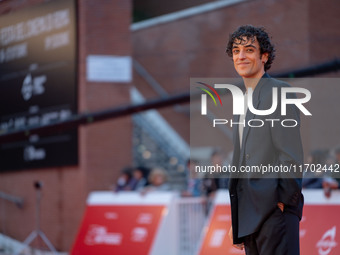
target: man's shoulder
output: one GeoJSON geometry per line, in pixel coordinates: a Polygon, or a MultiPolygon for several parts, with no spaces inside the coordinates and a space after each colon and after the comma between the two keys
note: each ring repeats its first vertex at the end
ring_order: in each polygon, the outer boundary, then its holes
{"type": "MultiPolygon", "coordinates": [[[[259,96],[262,100],[263,101],[269,103],[267,104],[271,104],[273,95],[273,89],[276,88],[277,90],[278,95],[280,95],[281,92],[280,92],[282,88],[291,87],[291,85],[285,81],[273,78],[269,76],[267,76],[263,85],[259,92],[259,96]]],[[[279,99],[280,101],[280,97],[278,97],[279,99]]]]}
{"type": "Polygon", "coordinates": [[[266,85],[272,87],[282,88],[283,87],[291,87],[291,86],[288,82],[274,78],[270,77],[266,78],[267,80],[266,85]]]}

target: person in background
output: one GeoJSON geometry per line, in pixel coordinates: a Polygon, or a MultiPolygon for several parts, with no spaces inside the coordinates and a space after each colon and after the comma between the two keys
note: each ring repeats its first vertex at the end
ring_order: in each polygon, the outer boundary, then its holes
{"type": "MultiPolygon", "coordinates": [[[[315,172],[317,171],[312,172],[307,170],[304,174],[302,183],[302,187],[305,188],[315,189],[322,188],[323,178],[324,173],[322,172],[315,172]]],[[[328,154],[329,154],[327,150],[313,150],[307,159],[307,164],[315,166],[319,164],[325,165],[328,154]]]]}
{"type": "Polygon", "coordinates": [[[147,178],[149,173],[149,169],[145,167],[141,166],[134,168],[132,175],[133,175],[131,182],[131,189],[135,191],[139,191],[143,189],[147,184],[147,178]]]}
{"type": "MultiPolygon", "coordinates": [[[[224,153],[219,149],[215,149],[211,156],[211,161],[213,166],[220,165],[221,167],[226,166],[227,166],[230,164],[227,159],[223,156],[224,153]]],[[[219,173],[216,180],[218,183],[218,189],[228,189],[229,179],[229,173],[225,172],[221,172],[223,173],[219,173]]]]}
{"type": "Polygon", "coordinates": [[[168,180],[167,174],[165,170],[161,168],[154,168],[151,172],[148,179],[150,184],[143,189],[142,193],[143,193],[151,191],[166,191],[170,190],[170,187],[168,183],[167,182],[167,178],[168,180]]]}
{"type": "Polygon", "coordinates": [[[340,168],[339,170],[340,160],[340,147],[337,147],[335,150],[335,163],[333,160],[331,163],[329,159],[327,163],[329,169],[331,166],[333,170],[330,174],[330,175],[324,178],[322,183],[322,187],[324,191],[325,196],[330,199],[332,190],[335,190],[339,188],[340,178],[339,174],[340,168]]]}
{"type": "Polygon", "coordinates": [[[202,180],[198,175],[198,174],[195,170],[195,166],[196,166],[198,162],[195,160],[191,160],[190,158],[187,162],[187,172],[188,170],[187,179],[187,188],[183,193],[182,191],[182,196],[189,197],[198,197],[203,195],[203,184],[202,180]]]}
{"type": "Polygon", "coordinates": [[[129,167],[126,167],[122,169],[121,174],[117,180],[114,190],[114,191],[118,192],[119,191],[128,191],[132,190],[131,183],[132,178],[132,174],[133,168],[129,167]]]}
{"type": "MultiPolygon", "coordinates": [[[[220,177],[221,176],[216,174],[212,175],[209,173],[207,173],[206,176],[203,181],[204,189],[206,191],[206,195],[209,197],[214,197],[215,192],[220,188],[220,182],[218,177],[220,177]]],[[[212,153],[210,157],[211,166],[215,166],[217,165],[221,166],[223,165],[222,158],[220,154],[219,150],[215,149],[212,153]]]]}
{"type": "Polygon", "coordinates": [[[337,171],[332,172],[334,173],[333,176],[337,181],[340,185],[340,173],[339,175],[340,169],[340,146],[338,146],[335,150],[335,164],[333,168],[334,170],[337,169],[337,171]]]}

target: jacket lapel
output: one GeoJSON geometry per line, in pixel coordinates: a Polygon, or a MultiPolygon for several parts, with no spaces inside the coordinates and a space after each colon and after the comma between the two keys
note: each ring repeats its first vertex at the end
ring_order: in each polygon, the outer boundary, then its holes
{"type": "MultiPolygon", "coordinates": [[[[243,152],[244,145],[248,135],[250,127],[247,125],[248,121],[255,118],[255,114],[254,114],[248,109],[246,114],[245,123],[246,124],[243,131],[242,144],[242,150],[243,152]]],[[[254,99],[255,93],[253,93],[253,102],[254,108],[256,108],[257,109],[260,102],[261,101],[257,98],[255,97],[254,99]]]]}
{"type": "MultiPolygon", "coordinates": [[[[234,166],[238,166],[239,165],[240,151],[240,145],[238,127],[239,126],[235,125],[233,127],[233,140],[234,148],[233,155],[233,159],[232,161],[234,166]]],[[[233,122],[238,122],[240,117],[240,115],[234,115],[233,118],[233,122]]],[[[235,173],[231,172],[230,177],[231,179],[236,178],[237,178],[237,172],[235,173]]]]}
{"type": "MultiPolygon", "coordinates": [[[[266,72],[262,77],[259,82],[255,88],[252,98],[253,100],[253,105],[255,109],[258,109],[258,107],[261,101],[261,90],[264,85],[268,80],[270,77],[266,72]]],[[[246,142],[250,129],[250,128],[247,123],[248,123],[249,120],[254,119],[256,115],[251,112],[250,113],[249,106],[246,114],[245,123],[246,125],[243,131],[242,144],[241,153],[240,157],[239,166],[242,164],[244,156],[244,146],[246,142]]]]}

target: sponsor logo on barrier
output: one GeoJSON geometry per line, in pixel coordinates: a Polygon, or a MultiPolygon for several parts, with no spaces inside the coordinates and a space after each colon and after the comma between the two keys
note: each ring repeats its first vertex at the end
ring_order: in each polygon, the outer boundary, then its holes
{"type": "Polygon", "coordinates": [[[114,212],[106,212],[105,214],[105,218],[109,220],[117,220],[118,218],[118,214],[114,212]]]}
{"type": "Polygon", "coordinates": [[[316,246],[318,249],[318,254],[321,255],[328,255],[335,246],[337,246],[337,243],[335,242],[336,230],[336,226],[333,226],[333,227],[325,232],[321,239],[317,242],[316,246]]]}
{"type": "Polygon", "coordinates": [[[220,247],[222,244],[225,238],[227,231],[224,229],[215,229],[213,233],[209,243],[210,248],[211,247],[220,247]]]}
{"type": "Polygon", "coordinates": [[[229,214],[221,214],[217,216],[217,221],[231,221],[231,215],[229,214]]]}
{"type": "Polygon", "coordinates": [[[306,236],[307,230],[305,229],[300,229],[299,235],[301,239],[302,238],[305,236],[306,236]]]}
{"type": "Polygon", "coordinates": [[[108,233],[107,229],[105,226],[97,225],[90,225],[87,234],[85,238],[85,244],[90,246],[95,245],[120,245],[122,241],[122,234],[118,233],[108,233]]]}
{"type": "Polygon", "coordinates": [[[146,228],[138,227],[137,227],[133,229],[131,235],[131,240],[134,242],[144,242],[146,239],[148,235],[148,232],[146,228]]]}
{"type": "Polygon", "coordinates": [[[152,222],[152,214],[148,213],[142,213],[138,216],[137,221],[137,223],[140,224],[151,224],[152,222]]]}

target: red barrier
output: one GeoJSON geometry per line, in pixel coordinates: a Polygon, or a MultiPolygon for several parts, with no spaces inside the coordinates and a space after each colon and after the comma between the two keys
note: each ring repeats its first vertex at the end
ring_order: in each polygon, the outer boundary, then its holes
{"type": "MultiPolygon", "coordinates": [[[[162,244],[162,227],[167,222],[163,219],[168,217],[168,212],[170,204],[173,199],[173,194],[166,193],[162,194],[150,194],[143,196],[137,193],[126,193],[124,192],[117,194],[110,192],[93,192],[88,199],[88,204],[84,218],[71,253],[73,255],[92,255],[133,254],[151,254],[160,249],[156,247],[162,244]],[[156,246],[156,239],[158,244],[156,246]]],[[[171,229],[168,229],[169,236],[171,236],[171,229]]],[[[171,245],[171,240],[167,243],[171,245]]]]}
{"type": "MultiPolygon", "coordinates": [[[[86,212],[71,254],[76,255],[136,254],[143,255],[149,254],[154,255],[176,255],[180,253],[178,239],[179,224],[178,212],[174,202],[176,197],[174,193],[155,193],[142,196],[138,193],[126,192],[115,194],[111,192],[93,192],[89,197],[86,212]]],[[[330,199],[325,198],[322,190],[304,190],[305,202],[303,217],[300,226],[301,255],[340,255],[340,238],[336,231],[340,229],[340,192],[333,192],[330,199]]],[[[219,191],[216,195],[211,211],[204,228],[199,248],[198,255],[227,255],[244,254],[244,252],[232,247],[228,236],[228,232],[231,222],[229,195],[227,191],[219,191]]]]}
{"type": "MultiPolygon", "coordinates": [[[[305,203],[303,215],[300,226],[300,237],[301,255],[336,255],[340,254],[340,234],[337,235],[337,229],[340,230],[340,191],[333,192],[330,199],[325,198],[322,190],[304,190],[303,193],[305,197],[305,203]]],[[[232,247],[228,234],[229,228],[231,224],[230,206],[229,195],[227,191],[219,191],[216,196],[214,205],[204,230],[199,251],[199,255],[207,255],[211,254],[218,255],[224,255],[245,254],[244,252],[232,247]]]]}

